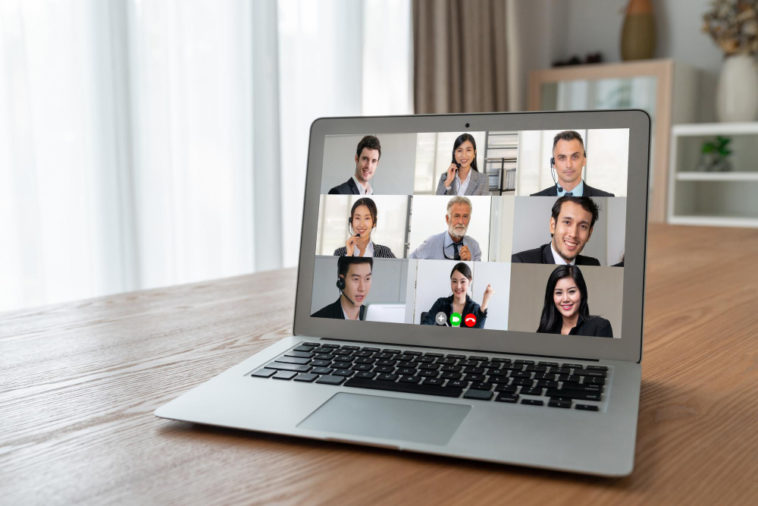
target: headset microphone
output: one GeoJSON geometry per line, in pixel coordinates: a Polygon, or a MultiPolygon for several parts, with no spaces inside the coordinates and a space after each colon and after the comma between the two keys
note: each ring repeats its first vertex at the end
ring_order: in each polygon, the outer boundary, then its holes
{"type": "Polygon", "coordinates": [[[356,305],[354,301],[347,296],[344,291],[345,287],[345,282],[344,278],[340,277],[339,277],[336,283],[336,285],[340,292],[342,296],[344,296],[351,304],[356,305]]]}
{"type": "Polygon", "coordinates": [[[555,158],[551,156],[550,160],[551,176],[553,180],[557,187],[557,192],[562,192],[563,188],[558,184],[556,179],[554,166],[555,162],[555,158]]]}

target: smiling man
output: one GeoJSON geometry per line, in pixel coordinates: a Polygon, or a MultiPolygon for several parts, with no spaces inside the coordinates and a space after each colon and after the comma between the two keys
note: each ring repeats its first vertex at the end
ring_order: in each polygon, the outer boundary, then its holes
{"type": "Polygon", "coordinates": [[[369,257],[358,257],[340,256],[337,263],[338,269],[337,287],[340,292],[340,296],[335,302],[324,307],[312,315],[314,317],[357,320],[364,320],[366,308],[363,304],[371,288],[372,277],[373,259],[369,257]]]}
{"type": "Polygon", "coordinates": [[[594,188],[585,183],[582,178],[583,170],[586,164],[586,153],[581,135],[575,131],[564,131],[559,133],[554,137],[553,146],[553,156],[551,160],[551,170],[555,170],[557,177],[556,184],[530,196],[584,196],[589,197],[596,196],[613,197],[614,194],[594,188]]]}
{"type": "Polygon", "coordinates": [[[355,172],[353,176],[345,182],[330,189],[328,194],[348,194],[369,195],[373,194],[373,189],[369,182],[373,177],[379,162],[381,155],[381,145],[378,138],[372,135],[368,135],[363,137],[357,146],[355,158],[355,172]]]}
{"type": "Polygon", "coordinates": [[[550,223],[551,242],[534,249],[523,251],[512,255],[512,262],[519,263],[564,264],[579,265],[600,265],[599,260],[592,257],[579,255],[591,236],[594,225],[599,215],[598,206],[588,197],[564,196],[556,200],[552,208],[550,223]]]}

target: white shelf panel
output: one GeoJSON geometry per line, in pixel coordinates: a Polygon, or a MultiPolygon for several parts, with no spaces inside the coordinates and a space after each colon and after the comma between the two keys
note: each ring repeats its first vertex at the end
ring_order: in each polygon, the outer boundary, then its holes
{"type": "Polygon", "coordinates": [[[758,134],[758,122],[741,122],[737,123],[709,123],[687,124],[680,124],[672,126],[672,134],[675,136],[694,136],[711,135],[732,134],[736,135],[743,134],[758,134]]]}
{"type": "Polygon", "coordinates": [[[668,223],[673,224],[694,225],[707,226],[719,226],[742,227],[747,227],[758,228],[758,218],[745,218],[733,217],[711,216],[685,216],[675,215],[669,217],[668,223]]]}
{"type": "Polygon", "coordinates": [[[758,181],[758,172],[676,172],[676,180],[681,181],[758,181]]]}

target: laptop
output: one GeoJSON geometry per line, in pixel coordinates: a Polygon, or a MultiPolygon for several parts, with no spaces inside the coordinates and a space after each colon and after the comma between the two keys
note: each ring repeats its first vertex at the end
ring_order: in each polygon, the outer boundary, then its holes
{"type": "Polygon", "coordinates": [[[627,476],[633,468],[641,373],[650,119],[642,110],[506,113],[334,118],[316,119],[310,133],[293,333],[154,411],[157,416],[172,420],[483,461],[607,476],[627,476]],[[355,194],[367,182],[370,194],[355,194]]]}

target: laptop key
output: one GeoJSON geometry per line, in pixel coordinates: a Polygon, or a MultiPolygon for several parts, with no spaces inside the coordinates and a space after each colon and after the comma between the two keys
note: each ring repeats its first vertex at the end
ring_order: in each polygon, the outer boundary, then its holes
{"type": "Polygon", "coordinates": [[[405,375],[400,377],[399,381],[400,383],[417,384],[420,382],[421,378],[411,375],[405,375]]]}
{"type": "Polygon", "coordinates": [[[324,367],[316,367],[311,370],[312,373],[322,375],[327,375],[331,374],[333,370],[332,368],[324,367]]]}
{"type": "Polygon", "coordinates": [[[317,374],[305,373],[300,373],[294,377],[294,381],[308,382],[312,382],[313,381],[319,377],[317,374]]]}
{"type": "Polygon", "coordinates": [[[296,372],[290,371],[278,371],[271,377],[274,379],[289,380],[296,376],[297,374],[296,372]]]}
{"type": "Polygon", "coordinates": [[[597,405],[577,404],[576,403],[575,408],[575,409],[579,410],[592,411],[599,411],[599,407],[597,405]]]}
{"type": "Polygon", "coordinates": [[[276,362],[282,363],[297,364],[303,365],[309,363],[311,359],[307,358],[291,357],[286,356],[282,357],[276,358],[276,362]]]}
{"type": "Polygon", "coordinates": [[[341,385],[345,381],[345,377],[330,375],[325,375],[318,378],[315,382],[320,384],[341,385]]]}
{"type": "Polygon", "coordinates": [[[340,369],[332,372],[332,375],[335,376],[349,377],[353,375],[354,371],[347,369],[340,369]]]}
{"type": "Polygon", "coordinates": [[[446,385],[447,387],[460,388],[461,390],[465,388],[468,388],[470,382],[468,381],[456,380],[450,380],[446,385]]]}
{"type": "Polygon", "coordinates": [[[377,374],[376,372],[360,371],[362,372],[357,372],[355,375],[356,378],[367,379],[373,379],[377,374]]]}
{"type": "Polygon", "coordinates": [[[314,354],[313,352],[302,352],[296,351],[292,350],[294,351],[289,351],[284,354],[285,357],[291,357],[308,358],[312,358],[314,354]]]}
{"type": "Polygon", "coordinates": [[[521,404],[528,405],[539,406],[543,406],[544,404],[545,403],[541,400],[523,399],[521,399],[521,404]]]}
{"type": "Polygon", "coordinates": [[[518,402],[519,398],[519,395],[504,392],[497,396],[495,400],[499,402],[514,403],[518,402]]]}
{"type": "Polygon", "coordinates": [[[272,362],[265,367],[267,368],[281,370],[286,371],[303,372],[307,372],[312,368],[308,365],[291,364],[276,362],[272,362]]]}
{"type": "Polygon", "coordinates": [[[292,349],[294,350],[291,351],[300,352],[311,352],[313,348],[312,346],[304,345],[306,344],[302,344],[292,349]]]}
{"type": "Polygon", "coordinates": [[[471,386],[472,389],[488,391],[492,389],[493,385],[493,383],[487,382],[474,382],[471,386]]]}
{"type": "Polygon", "coordinates": [[[493,394],[488,390],[483,390],[471,388],[465,392],[463,397],[467,399],[486,400],[490,400],[493,394]]]}
{"type": "Polygon", "coordinates": [[[571,400],[567,400],[555,398],[551,398],[548,403],[548,407],[566,408],[570,409],[572,404],[571,400]]]}
{"type": "Polygon", "coordinates": [[[588,365],[587,367],[586,365],[586,370],[593,370],[607,372],[609,367],[603,366],[588,365]]]}
{"type": "Polygon", "coordinates": [[[277,370],[265,368],[262,368],[252,373],[251,376],[256,377],[268,378],[275,374],[277,370]]]}
{"type": "Polygon", "coordinates": [[[434,385],[407,383],[398,383],[389,381],[371,380],[367,380],[354,377],[347,380],[344,386],[349,387],[363,388],[390,391],[450,397],[459,397],[463,390],[459,388],[442,387],[434,385]]]}

